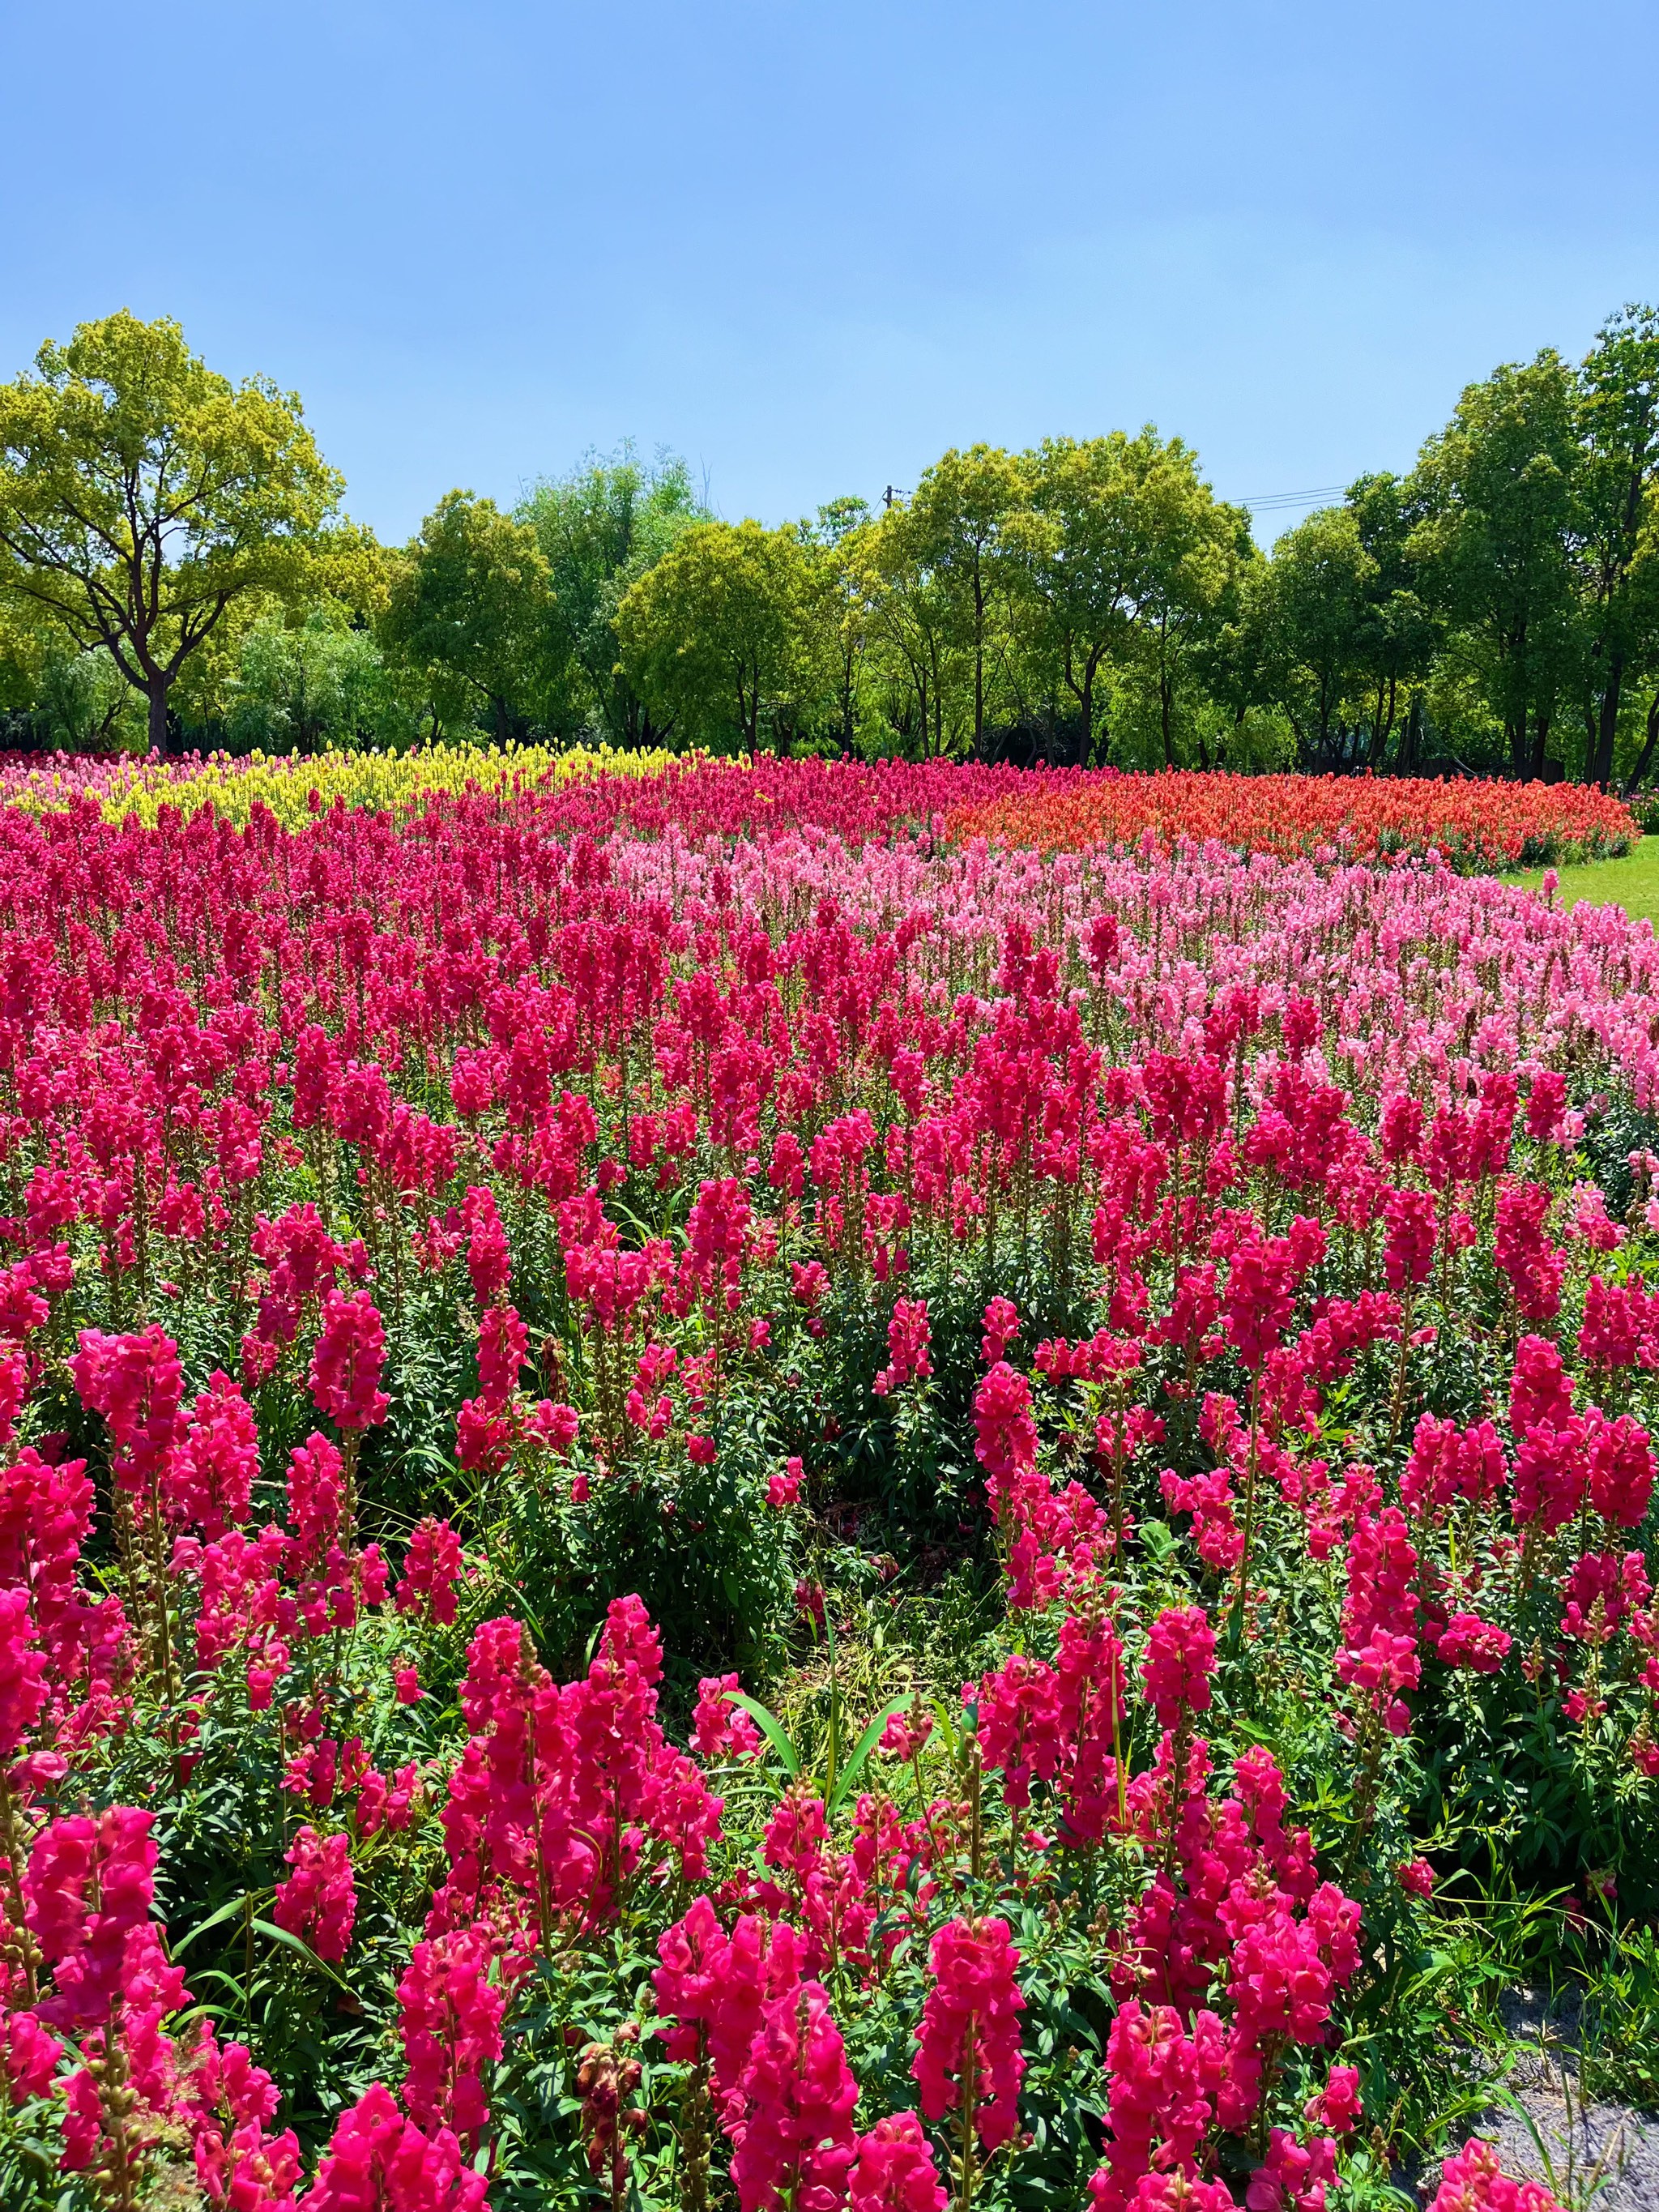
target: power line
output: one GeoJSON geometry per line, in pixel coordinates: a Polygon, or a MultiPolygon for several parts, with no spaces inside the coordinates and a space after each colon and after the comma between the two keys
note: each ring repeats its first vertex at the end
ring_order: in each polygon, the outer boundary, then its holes
{"type": "Polygon", "coordinates": [[[1283,492],[1244,498],[1236,503],[1253,511],[1285,508],[1312,503],[1341,495],[1346,491],[1346,485],[1338,484],[1297,492],[1283,492]]]}

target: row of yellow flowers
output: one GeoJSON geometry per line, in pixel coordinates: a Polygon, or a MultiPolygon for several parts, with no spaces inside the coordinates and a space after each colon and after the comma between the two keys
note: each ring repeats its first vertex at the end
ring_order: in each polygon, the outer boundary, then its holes
{"type": "Polygon", "coordinates": [[[210,804],[222,817],[245,827],[256,805],[268,808],[287,828],[301,827],[316,811],[342,800],[348,808],[409,812],[429,793],[560,783],[605,773],[638,777],[659,772],[673,757],[662,750],[624,751],[605,745],[561,750],[538,744],[444,744],[404,753],[331,751],[313,756],[214,755],[180,761],[59,757],[49,764],[11,763],[0,775],[0,798],[35,813],[64,810],[82,794],[98,799],[106,821],[118,823],[131,816],[153,828],[163,806],[190,814],[210,804]]]}

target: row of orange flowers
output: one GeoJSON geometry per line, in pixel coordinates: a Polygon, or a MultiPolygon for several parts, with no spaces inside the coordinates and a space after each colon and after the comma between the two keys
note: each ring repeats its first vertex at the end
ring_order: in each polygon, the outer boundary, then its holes
{"type": "Polygon", "coordinates": [[[1579,785],[1284,775],[1246,775],[1166,770],[1151,774],[1109,775],[1057,786],[1039,784],[951,810],[947,823],[952,836],[1053,850],[1138,842],[1149,832],[1165,848],[1183,837],[1293,856],[1333,848],[1354,860],[1439,850],[1454,866],[1469,872],[1602,858],[1628,850],[1642,832],[1627,806],[1607,793],[1579,785]]]}

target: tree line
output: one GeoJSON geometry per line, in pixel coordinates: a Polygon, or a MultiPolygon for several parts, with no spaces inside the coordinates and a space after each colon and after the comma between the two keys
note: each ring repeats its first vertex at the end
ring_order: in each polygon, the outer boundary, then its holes
{"type": "Polygon", "coordinates": [[[475,734],[680,748],[1387,772],[1495,772],[1640,786],[1659,768],[1659,311],[1633,305],[1610,318],[1578,363],[1550,349],[1468,386],[1408,474],[1373,473],[1262,550],[1244,508],[1216,498],[1190,446],[1154,430],[949,452],[878,507],[846,495],[781,528],[714,515],[681,459],[624,448],[533,483],[511,509],[462,489],[447,494],[406,546],[388,547],[343,516],[343,482],[319,454],[297,398],[258,378],[234,386],[193,356],[177,325],[117,314],[82,326],[0,393],[0,737],[14,746],[303,750],[475,734]]]}

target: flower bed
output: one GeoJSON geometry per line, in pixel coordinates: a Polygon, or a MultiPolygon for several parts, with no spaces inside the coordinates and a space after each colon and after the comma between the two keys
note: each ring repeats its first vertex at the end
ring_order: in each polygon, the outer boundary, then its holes
{"type": "Polygon", "coordinates": [[[130,816],[146,827],[155,827],[163,806],[187,814],[206,806],[241,828],[258,807],[268,811],[287,829],[295,829],[332,805],[406,814],[431,794],[549,787],[602,775],[611,779],[657,776],[671,757],[660,750],[629,752],[605,747],[558,750],[541,745],[445,744],[407,753],[331,751],[317,755],[190,756],[176,759],[19,755],[0,761],[0,801],[34,813],[67,810],[78,799],[95,799],[106,821],[116,824],[130,816]]]}
{"type": "Polygon", "coordinates": [[[17,755],[0,761],[0,800],[35,813],[68,810],[79,798],[96,799],[106,821],[155,826],[164,805],[188,814],[207,806],[241,828],[260,806],[293,830],[333,805],[406,816],[434,797],[491,792],[517,811],[530,793],[538,794],[537,819],[555,834],[602,836],[621,827],[653,837],[670,829],[732,838],[809,826],[855,844],[939,823],[947,809],[1025,791],[1077,786],[1081,771],[1030,771],[958,763],[723,759],[599,747],[441,745],[404,754],[332,751],[313,756],[192,756],[175,760],[17,755]]]}
{"type": "Polygon", "coordinates": [[[492,792],[515,814],[561,837],[587,836],[775,837],[785,830],[815,830],[853,847],[905,834],[1066,851],[1097,845],[1217,842],[1236,850],[1367,860],[1437,851],[1460,872],[1474,873],[1622,854],[1642,834],[1623,803],[1582,786],[1092,770],[989,767],[971,763],[714,758],[579,747],[443,745],[405,755],[331,752],[314,757],[193,757],[177,761],[17,757],[0,763],[0,799],[38,814],[92,797],[112,824],[130,815],[152,828],[164,805],[188,813],[208,805],[240,828],[261,807],[292,830],[332,805],[407,816],[434,797],[492,792]]]}
{"type": "MultiPolygon", "coordinates": [[[[1437,1898],[1465,1880],[1650,1912],[1659,1814],[1650,1419],[1659,1365],[1659,945],[1613,910],[1561,910],[1439,866],[951,848],[834,835],[812,784],[693,770],[692,829],[578,814],[592,790],[431,797],[417,811],[106,823],[96,811],[0,812],[0,2202],[20,2208],[199,2192],[245,2211],[612,2205],[985,2206],[1319,2212],[1334,2179],[1364,2197],[1455,2101],[1443,2019],[1481,1936],[1437,1898]],[[788,826],[728,843],[732,809],[770,790],[788,826]]],[[[1516,2199],[1478,2145],[1449,2165],[1443,2211],[1516,2199]]]]}
{"type": "Polygon", "coordinates": [[[1642,832],[1627,807],[1606,793],[1578,785],[1169,772],[1094,779],[1010,795],[953,810],[948,820],[951,835],[1050,850],[1077,850],[1098,843],[1135,843],[1148,834],[1165,850],[1178,840],[1215,841],[1237,849],[1291,855],[1328,850],[1348,858],[1373,859],[1437,850],[1460,872],[1473,873],[1602,858],[1626,852],[1642,832]]]}

